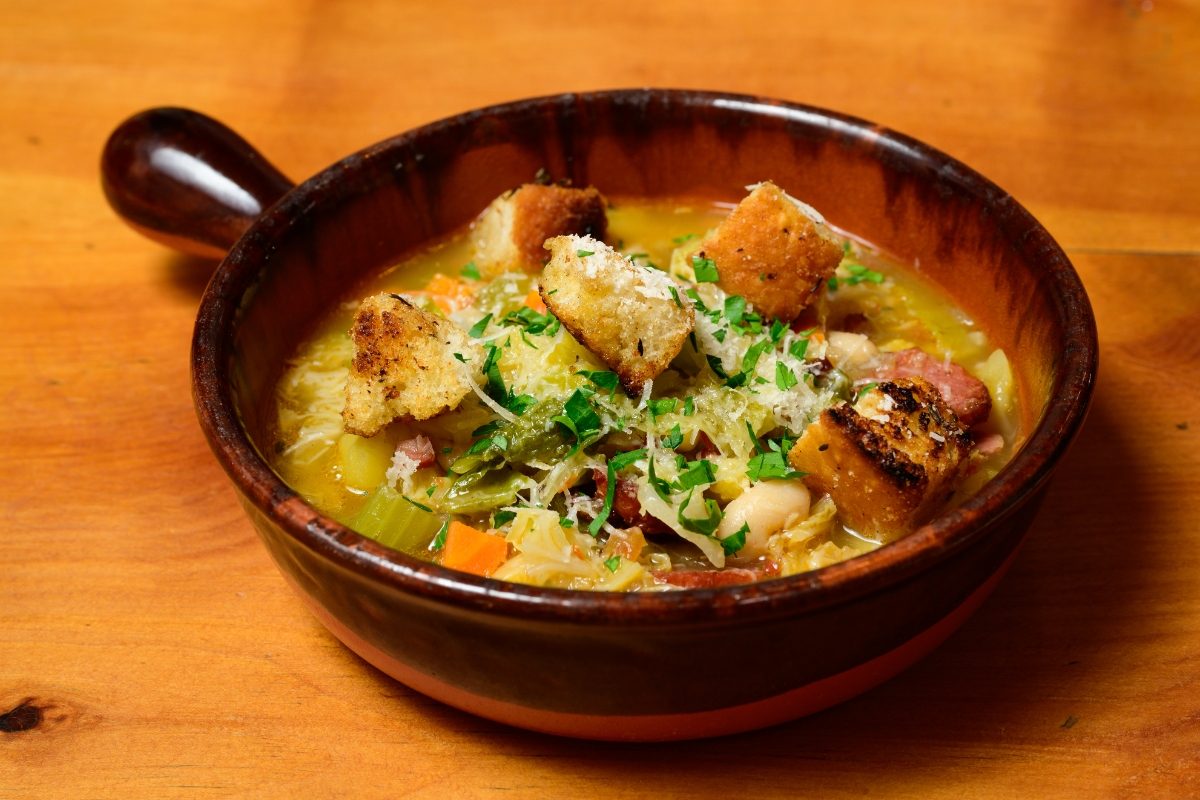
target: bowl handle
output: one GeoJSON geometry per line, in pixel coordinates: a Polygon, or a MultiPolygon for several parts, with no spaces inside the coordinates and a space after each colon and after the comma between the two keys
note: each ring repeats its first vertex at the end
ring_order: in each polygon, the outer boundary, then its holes
{"type": "Polygon", "coordinates": [[[260,214],[295,185],[238,134],[208,116],[183,108],[155,108],[138,113],[121,124],[109,137],[101,158],[102,185],[110,206],[133,228],[148,237],[186,253],[211,258],[222,258],[260,214]]]}

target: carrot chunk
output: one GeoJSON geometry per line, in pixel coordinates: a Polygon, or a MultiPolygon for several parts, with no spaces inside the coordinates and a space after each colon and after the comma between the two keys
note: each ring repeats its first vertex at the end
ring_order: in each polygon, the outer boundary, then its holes
{"type": "Polygon", "coordinates": [[[460,570],[483,576],[491,575],[508,557],[508,545],[504,538],[477,529],[454,520],[449,526],[442,554],[442,566],[460,570]]]}
{"type": "Polygon", "coordinates": [[[524,304],[538,313],[545,314],[547,307],[536,290],[531,290],[524,299],[524,304]]]}
{"type": "Polygon", "coordinates": [[[469,283],[438,272],[432,277],[423,291],[407,293],[428,296],[443,312],[449,314],[470,304],[474,296],[474,289],[469,283]]]}

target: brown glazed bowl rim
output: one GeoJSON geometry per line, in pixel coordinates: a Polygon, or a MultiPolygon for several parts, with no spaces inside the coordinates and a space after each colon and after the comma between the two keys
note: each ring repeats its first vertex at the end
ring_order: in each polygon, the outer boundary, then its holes
{"type": "Polygon", "coordinates": [[[801,104],[730,93],[667,89],[632,89],[544,96],[485,107],[426,124],[353,153],[299,185],[261,215],[220,264],[202,297],[192,347],[193,395],[201,425],[217,457],[242,496],[294,540],[338,566],[397,591],[477,612],[524,619],[600,625],[661,625],[750,620],[804,612],[844,602],[908,580],[985,535],[1033,494],[1045,480],[1080,428],[1090,401],[1099,358],[1095,323],[1086,293],[1068,258],[1044,227],[1006,192],[961,162],[920,141],[855,117],[801,104]],[[890,161],[934,172],[985,203],[995,225],[1026,260],[1048,264],[1042,288],[1053,296],[1066,341],[1042,417],[1009,463],[972,498],[901,540],[855,558],[808,573],[737,586],[649,593],[611,593],[543,588],[473,576],[389,550],[316,511],[280,479],[251,442],[238,417],[229,371],[234,359],[234,331],[246,293],[254,288],[260,265],[270,256],[274,242],[316,208],[360,191],[349,177],[391,152],[488,117],[521,116],[556,106],[568,108],[593,101],[645,105],[650,102],[689,107],[715,107],[753,116],[767,115],[874,145],[890,161]]]}

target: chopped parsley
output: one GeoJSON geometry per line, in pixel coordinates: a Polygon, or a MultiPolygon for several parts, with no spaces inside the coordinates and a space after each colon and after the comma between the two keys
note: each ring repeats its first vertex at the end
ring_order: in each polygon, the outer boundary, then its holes
{"type": "Polygon", "coordinates": [[[664,479],[658,477],[655,472],[655,463],[653,458],[651,458],[648,465],[647,480],[651,487],[664,502],[670,503],[670,497],[672,493],[672,488],[669,482],[664,479]]]}
{"type": "Polygon", "coordinates": [[[622,559],[620,555],[615,555],[603,561],[605,567],[612,573],[616,573],[620,566],[622,559]]]}
{"type": "Polygon", "coordinates": [[[402,495],[403,499],[419,509],[426,512],[432,513],[432,509],[428,506],[414,500],[405,495],[402,495]]]}
{"type": "Polygon", "coordinates": [[[466,455],[474,455],[484,453],[493,449],[499,452],[507,451],[509,443],[507,437],[500,435],[496,435],[480,439],[473,443],[471,447],[466,451],[466,455]]]}
{"type": "Polygon", "coordinates": [[[746,536],[749,532],[748,522],[744,524],[735,532],[729,536],[719,540],[724,552],[728,556],[732,556],[742,549],[745,545],[746,536]]]}
{"type": "Polygon", "coordinates": [[[450,520],[447,518],[442,525],[430,543],[428,549],[431,551],[439,551],[444,547],[446,538],[448,531],[450,520]]]}
{"type": "Polygon", "coordinates": [[[581,389],[576,389],[564,404],[564,414],[552,417],[553,421],[563,426],[573,434],[577,441],[577,448],[585,445],[594,439],[600,432],[601,422],[588,399],[588,395],[581,389]]]}
{"type": "Polygon", "coordinates": [[[724,303],[724,314],[727,320],[732,324],[741,324],[746,308],[746,300],[743,296],[737,295],[732,295],[727,297],[724,303]]]}
{"type": "Polygon", "coordinates": [[[778,388],[782,391],[786,391],[797,385],[798,381],[794,371],[781,361],[776,361],[776,367],[775,382],[778,388]]]}
{"type": "Polygon", "coordinates": [[[719,281],[719,275],[715,261],[709,258],[698,256],[693,256],[692,261],[695,277],[697,283],[714,283],[719,281]]]}
{"type": "Polygon", "coordinates": [[[677,514],[678,523],[686,530],[708,536],[713,536],[723,517],[723,513],[714,499],[708,498],[704,499],[705,517],[689,517],[685,515],[684,510],[690,504],[691,492],[681,505],[677,514]]]}
{"type": "Polygon", "coordinates": [[[615,471],[619,471],[631,465],[637,461],[647,457],[647,451],[644,448],[622,453],[613,457],[609,462],[615,471]]]}
{"type": "Polygon", "coordinates": [[[757,454],[748,461],[747,476],[751,481],[800,478],[807,474],[791,469],[786,460],[786,455],[794,442],[786,436],[779,440],[768,440],[768,449],[764,451],[755,439],[757,454]]]}
{"type": "Polygon", "coordinates": [[[753,372],[759,359],[765,351],[769,349],[772,343],[769,340],[765,339],[757,342],[747,349],[742,362],[742,371],[748,375],[753,372]]]}
{"type": "Polygon", "coordinates": [[[468,335],[473,338],[479,338],[485,331],[493,316],[491,313],[488,313],[471,327],[468,332],[468,335]]]}
{"type": "Polygon", "coordinates": [[[647,405],[652,418],[655,419],[665,414],[673,412],[677,406],[679,400],[669,397],[668,398],[650,399],[647,405]]]}
{"type": "Polygon", "coordinates": [[[710,484],[715,482],[715,468],[711,461],[704,459],[686,462],[686,467],[679,475],[673,487],[680,490],[692,489],[697,486],[710,484]]]}
{"type": "Polygon", "coordinates": [[[778,343],[788,328],[787,325],[778,319],[774,319],[770,327],[769,332],[770,339],[774,343],[778,343]]]}
{"type": "Polygon", "coordinates": [[[581,375],[593,384],[603,390],[608,390],[611,398],[619,386],[619,377],[615,372],[607,371],[603,371],[579,370],[577,374],[581,375]]]}
{"type": "Polygon", "coordinates": [[[683,414],[686,418],[692,416],[695,412],[695,402],[693,396],[689,396],[684,399],[683,414]]]}
{"type": "Polygon", "coordinates": [[[682,308],[682,304],[676,287],[673,284],[668,286],[668,289],[671,295],[673,301],[677,307],[682,308]]]}
{"type": "Polygon", "coordinates": [[[594,255],[594,251],[583,250],[581,249],[576,251],[576,256],[580,258],[585,258],[594,255]]]}
{"type": "Polygon", "coordinates": [[[483,279],[476,264],[472,260],[462,267],[460,271],[461,275],[470,279],[477,281],[483,279]]]}
{"type": "Polygon", "coordinates": [[[534,334],[543,334],[551,337],[558,331],[560,323],[551,313],[540,313],[526,305],[517,310],[509,312],[500,320],[500,324],[507,326],[515,326],[523,328],[525,333],[534,334]]]}
{"type": "Polygon", "coordinates": [[[599,512],[588,528],[588,533],[594,537],[598,535],[604,523],[611,513],[614,504],[617,479],[617,472],[643,458],[647,458],[647,452],[644,448],[616,455],[608,461],[606,473],[606,489],[603,504],[599,512]]]}
{"type": "Polygon", "coordinates": [[[843,266],[850,272],[850,277],[844,280],[849,285],[856,285],[862,282],[868,282],[878,284],[884,282],[884,277],[882,273],[870,269],[863,265],[855,263],[848,263],[843,266]]]}
{"type": "Polygon", "coordinates": [[[667,435],[661,439],[661,446],[674,450],[682,444],[683,438],[680,426],[677,422],[667,435]]]}

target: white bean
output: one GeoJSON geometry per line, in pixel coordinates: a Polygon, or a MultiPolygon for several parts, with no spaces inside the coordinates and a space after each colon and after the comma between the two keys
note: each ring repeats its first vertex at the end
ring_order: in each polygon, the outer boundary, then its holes
{"type": "Polygon", "coordinates": [[[836,367],[846,373],[855,376],[869,371],[874,367],[878,354],[878,348],[866,335],[840,331],[830,331],[827,335],[827,343],[826,358],[836,367]]]}
{"type": "Polygon", "coordinates": [[[739,558],[756,558],[766,553],[767,541],[771,535],[786,527],[787,523],[808,517],[810,505],[810,493],[800,480],[774,480],[755,484],[732,501],[724,508],[724,516],[716,532],[718,538],[723,539],[736,533],[744,525],[748,526],[745,545],[737,554],[739,558]]]}

